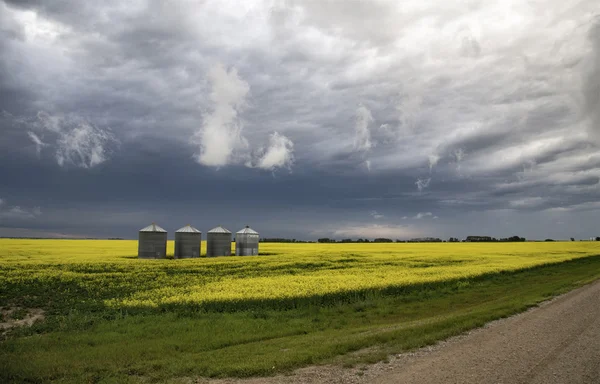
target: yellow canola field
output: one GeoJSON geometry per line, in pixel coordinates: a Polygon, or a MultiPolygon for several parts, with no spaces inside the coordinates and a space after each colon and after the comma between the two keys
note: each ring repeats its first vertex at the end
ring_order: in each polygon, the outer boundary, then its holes
{"type": "MultiPolygon", "coordinates": [[[[351,299],[354,295],[394,290],[401,294],[401,289],[417,284],[436,283],[506,271],[510,271],[600,254],[600,242],[496,243],[444,243],[416,244],[394,243],[342,244],[297,244],[265,243],[260,245],[260,256],[206,258],[178,260],[137,260],[137,241],[123,240],[34,240],[0,239],[0,292],[4,283],[12,287],[35,285],[57,290],[57,295],[65,294],[61,287],[69,286],[69,293],[77,292],[84,300],[96,300],[111,308],[155,308],[174,306],[204,307],[219,310],[246,309],[249,303],[282,303],[282,308],[293,306],[295,300],[329,297],[333,300],[351,299]]],[[[168,243],[168,254],[173,254],[173,241],[168,243]]]]}

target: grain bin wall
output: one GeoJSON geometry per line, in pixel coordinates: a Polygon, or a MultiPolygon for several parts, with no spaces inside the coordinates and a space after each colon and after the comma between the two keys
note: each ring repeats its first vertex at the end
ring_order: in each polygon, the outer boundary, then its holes
{"type": "Polygon", "coordinates": [[[153,224],[139,231],[138,254],[138,258],[153,259],[160,259],[166,257],[167,239],[167,232],[163,229],[155,224],[153,224]]]}
{"type": "Polygon", "coordinates": [[[195,228],[189,225],[179,229],[175,233],[175,250],[174,257],[178,259],[187,258],[196,258],[200,256],[201,250],[201,232],[195,228]]]}
{"type": "Polygon", "coordinates": [[[245,228],[241,230],[236,233],[236,255],[241,256],[245,256],[258,255],[259,239],[259,233],[246,226],[245,228]]]}
{"type": "Polygon", "coordinates": [[[217,227],[207,232],[207,257],[224,256],[231,256],[231,248],[232,236],[231,232],[226,229],[222,227],[217,227]]]}

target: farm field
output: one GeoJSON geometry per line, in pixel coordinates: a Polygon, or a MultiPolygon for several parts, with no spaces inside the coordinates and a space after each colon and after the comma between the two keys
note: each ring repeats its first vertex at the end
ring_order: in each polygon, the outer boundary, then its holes
{"type": "MultiPolygon", "coordinates": [[[[184,260],[137,260],[137,241],[117,240],[24,240],[0,239],[0,308],[12,308],[22,316],[29,310],[43,310],[46,318],[30,327],[9,329],[0,339],[0,382],[159,382],[199,376],[236,376],[267,375],[308,364],[336,361],[348,365],[383,360],[387,354],[425,345],[522,310],[552,296],[600,278],[600,242],[515,243],[370,244],[294,244],[266,243],[259,246],[262,256],[188,259],[184,260]],[[350,353],[369,347],[368,353],[350,353]]],[[[169,241],[168,254],[173,254],[173,243],[169,241]]]]}

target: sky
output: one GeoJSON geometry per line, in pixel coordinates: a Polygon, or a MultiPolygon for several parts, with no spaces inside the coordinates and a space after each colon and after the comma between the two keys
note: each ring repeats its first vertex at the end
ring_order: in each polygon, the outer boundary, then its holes
{"type": "Polygon", "coordinates": [[[336,1],[158,1],[0,0],[0,236],[97,237],[136,238],[138,230],[154,222],[171,232],[189,223],[204,232],[220,224],[235,232],[248,224],[264,237],[285,237],[309,240],[320,237],[409,239],[414,237],[519,236],[534,239],[600,236],[600,7],[597,0],[336,1]]]}

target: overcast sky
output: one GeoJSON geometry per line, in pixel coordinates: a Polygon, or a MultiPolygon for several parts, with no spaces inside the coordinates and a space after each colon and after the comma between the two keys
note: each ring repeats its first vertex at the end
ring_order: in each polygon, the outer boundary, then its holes
{"type": "Polygon", "coordinates": [[[204,232],[219,224],[236,231],[248,224],[266,237],[407,238],[422,236],[463,237],[468,235],[523,236],[530,238],[587,238],[600,235],[600,9],[598,0],[332,1],[160,1],[0,0],[0,236],[88,236],[136,238],[138,230],[154,221],[171,232],[189,223],[204,232]]]}

